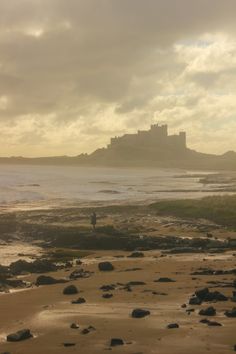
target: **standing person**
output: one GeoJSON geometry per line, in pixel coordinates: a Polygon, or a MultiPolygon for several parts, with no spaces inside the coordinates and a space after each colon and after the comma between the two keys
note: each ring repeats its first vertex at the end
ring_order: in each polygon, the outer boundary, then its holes
{"type": "Polygon", "coordinates": [[[91,215],[91,224],[93,227],[93,231],[95,231],[95,229],[97,221],[97,216],[95,212],[94,211],[91,215]]]}

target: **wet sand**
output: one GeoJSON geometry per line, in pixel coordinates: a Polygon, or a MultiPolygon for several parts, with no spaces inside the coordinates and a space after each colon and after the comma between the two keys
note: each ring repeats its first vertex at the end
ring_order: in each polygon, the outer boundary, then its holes
{"type": "MultiPolygon", "coordinates": [[[[236,267],[236,259],[233,253],[213,255],[199,254],[189,255],[169,255],[165,257],[160,257],[160,252],[156,251],[145,252],[145,257],[139,259],[127,258],[128,253],[121,251],[95,252],[84,259],[82,267],[86,270],[94,272],[90,278],[76,280],[69,283],[77,286],[80,291],[78,295],[63,295],[64,284],[37,287],[23,291],[0,295],[0,352],[9,352],[13,354],[48,354],[79,353],[83,354],[104,353],[108,350],[117,353],[142,354],[150,354],[154,353],[165,354],[172,353],[183,354],[191,352],[196,354],[213,352],[214,354],[231,353],[236,342],[235,335],[235,318],[228,318],[224,315],[224,311],[236,306],[231,300],[224,302],[217,302],[212,304],[204,303],[200,306],[186,306],[197,310],[189,314],[180,306],[184,303],[188,304],[188,300],[195,290],[207,286],[213,290],[217,290],[228,296],[232,296],[232,287],[223,288],[207,283],[211,281],[217,281],[232,282],[235,277],[231,275],[194,276],[190,274],[201,267],[226,270],[236,267]],[[132,286],[132,292],[125,291],[122,285],[118,285],[115,290],[108,292],[113,294],[113,298],[107,299],[102,298],[103,291],[99,288],[105,284],[125,284],[131,281],[143,281],[146,285],[132,286]],[[198,314],[199,310],[214,305],[218,314],[211,319],[221,323],[223,327],[210,327],[198,321],[204,317],[198,314]],[[19,343],[6,343],[5,335],[24,328],[30,328],[34,337],[19,343]],[[102,260],[110,260],[116,268],[113,272],[100,272],[96,264],[102,260]],[[151,311],[151,315],[140,319],[131,318],[132,309],[140,307],[151,311]],[[109,343],[112,337],[124,339],[125,345],[110,349],[109,343]],[[153,282],[160,277],[169,277],[176,282],[165,283],[153,282]],[[86,304],[71,304],[71,301],[81,296],[86,299],[86,304]],[[168,323],[179,323],[179,329],[166,329],[168,323]],[[90,325],[96,328],[87,334],[81,334],[82,330],[90,325]],[[71,329],[70,325],[74,322],[79,324],[80,329],[71,329]],[[64,347],[63,343],[75,343],[75,346],[64,347]],[[134,268],[141,268],[141,270],[131,270],[134,268]]],[[[68,276],[74,268],[49,274],[57,278],[68,276]]],[[[36,275],[29,275],[26,279],[35,280],[36,275]]]]}

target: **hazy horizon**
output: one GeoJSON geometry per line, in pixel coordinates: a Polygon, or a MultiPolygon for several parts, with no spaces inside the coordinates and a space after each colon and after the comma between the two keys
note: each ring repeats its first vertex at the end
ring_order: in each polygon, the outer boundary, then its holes
{"type": "Polygon", "coordinates": [[[129,0],[125,1],[109,0],[70,0],[34,0],[9,1],[0,0],[0,136],[1,156],[21,156],[30,157],[72,155],[91,152],[108,144],[111,137],[149,128],[152,123],[168,123],[170,134],[183,130],[187,132],[188,147],[201,152],[219,154],[236,149],[236,143],[233,132],[236,128],[236,55],[235,24],[236,2],[232,0],[201,0],[197,1],[181,0],[174,2],[170,0],[129,0]]]}

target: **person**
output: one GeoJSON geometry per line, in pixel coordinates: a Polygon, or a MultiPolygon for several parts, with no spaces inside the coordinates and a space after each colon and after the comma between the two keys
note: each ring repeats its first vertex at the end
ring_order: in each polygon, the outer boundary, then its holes
{"type": "Polygon", "coordinates": [[[94,211],[91,215],[91,225],[93,226],[93,230],[95,231],[97,220],[97,216],[95,212],[94,211]]]}

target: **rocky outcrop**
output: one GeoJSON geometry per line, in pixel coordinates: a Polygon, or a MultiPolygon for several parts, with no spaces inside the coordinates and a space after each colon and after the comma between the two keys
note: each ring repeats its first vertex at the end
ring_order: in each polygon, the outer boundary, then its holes
{"type": "Polygon", "coordinates": [[[22,329],[24,330],[20,330],[17,332],[7,335],[7,341],[10,342],[16,342],[28,339],[32,337],[33,337],[30,331],[30,329],[22,329]]]}

